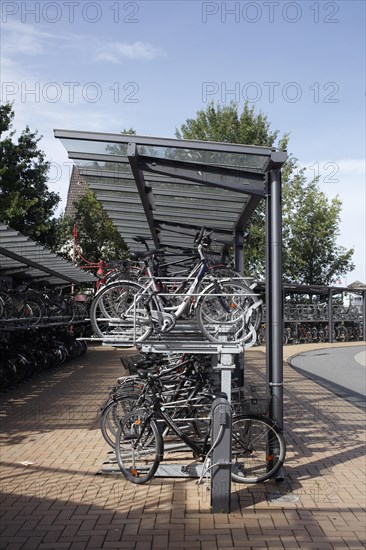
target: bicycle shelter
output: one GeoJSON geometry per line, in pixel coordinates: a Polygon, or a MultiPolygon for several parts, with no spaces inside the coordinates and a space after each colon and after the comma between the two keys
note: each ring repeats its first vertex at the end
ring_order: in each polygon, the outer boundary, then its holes
{"type": "MultiPolygon", "coordinates": [[[[266,362],[268,391],[270,402],[270,416],[282,430],[283,425],[282,282],[282,258],[281,169],[288,155],[274,148],[223,143],[65,130],[58,129],[53,132],[67,150],[69,158],[75,162],[80,174],[94,193],[129,247],[137,249],[132,237],[139,235],[150,236],[156,248],[166,246],[179,249],[191,247],[195,233],[204,227],[213,232],[223,251],[232,246],[234,250],[235,268],[243,273],[244,228],[260,202],[266,200],[266,322],[268,333],[266,362]]],[[[142,351],[153,351],[158,353],[181,352],[210,354],[217,357],[217,367],[221,372],[221,388],[230,395],[231,377],[235,360],[243,357],[243,345],[215,344],[204,340],[196,334],[194,326],[181,323],[167,337],[160,340],[148,340],[142,344],[142,351]]],[[[220,493],[218,501],[212,500],[213,511],[230,511],[230,477],[228,483],[220,483],[219,487],[211,486],[212,495],[220,493]]],[[[220,459],[223,469],[230,461],[231,449],[226,449],[220,459]]],[[[119,345],[109,338],[108,345],[119,345]]]]}
{"type": "Polygon", "coordinates": [[[85,272],[78,268],[70,262],[30,239],[19,232],[0,222],[0,276],[20,277],[23,279],[35,280],[39,281],[46,280],[47,284],[57,286],[85,283],[92,283],[96,281],[95,276],[85,272]]]}

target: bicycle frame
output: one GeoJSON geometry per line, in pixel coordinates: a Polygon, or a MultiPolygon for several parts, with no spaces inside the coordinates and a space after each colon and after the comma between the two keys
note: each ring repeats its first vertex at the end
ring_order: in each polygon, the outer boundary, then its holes
{"type": "MultiPolygon", "coordinates": [[[[173,312],[176,318],[179,319],[186,309],[192,298],[197,292],[198,287],[204,276],[209,270],[208,264],[203,254],[201,245],[199,245],[198,249],[200,256],[200,260],[183,282],[173,294],[177,296],[180,295],[184,296],[182,302],[179,306],[166,306],[161,298],[162,294],[159,288],[159,278],[155,277],[150,266],[146,266],[148,283],[144,286],[136,298],[132,307],[134,318],[136,318],[136,305],[141,302],[143,302],[143,297],[148,296],[150,301],[153,299],[158,306],[158,310],[156,313],[173,312]],[[189,287],[183,295],[181,293],[187,282],[193,278],[193,280],[189,287]]],[[[154,311],[149,311],[150,314],[153,320],[159,320],[154,318],[154,311]]],[[[127,315],[131,310],[127,310],[127,315]]]]}
{"type": "Polygon", "coordinates": [[[189,438],[177,425],[169,414],[165,412],[164,405],[158,397],[154,400],[153,410],[144,420],[139,435],[133,445],[134,449],[138,449],[139,442],[143,435],[147,427],[152,419],[157,420],[159,419],[163,421],[194,453],[200,457],[204,457],[209,449],[208,441],[210,434],[210,430],[208,430],[203,442],[199,443],[189,438]]]}

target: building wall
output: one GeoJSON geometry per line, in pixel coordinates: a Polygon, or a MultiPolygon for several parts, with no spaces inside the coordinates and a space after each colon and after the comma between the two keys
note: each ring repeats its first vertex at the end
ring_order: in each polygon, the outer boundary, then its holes
{"type": "Polygon", "coordinates": [[[70,180],[68,193],[66,206],[65,211],[65,215],[68,216],[73,217],[75,213],[75,208],[74,204],[86,191],[88,187],[85,180],[80,175],[78,168],[74,165],[72,172],[70,180]]]}

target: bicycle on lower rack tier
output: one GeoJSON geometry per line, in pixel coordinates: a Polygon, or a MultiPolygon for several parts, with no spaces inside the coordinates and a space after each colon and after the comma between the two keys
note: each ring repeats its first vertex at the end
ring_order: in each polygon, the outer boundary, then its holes
{"type": "Polygon", "coordinates": [[[154,261],[162,250],[155,250],[139,253],[139,258],[144,260],[146,276],[135,282],[130,280],[118,281],[106,286],[96,296],[92,304],[90,312],[91,323],[95,334],[103,338],[110,337],[128,341],[141,342],[150,336],[154,330],[159,335],[171,331],[180,317],[191,318],[195,315],[198,326],[204,336],[210,341],[221,343],[225,342],[234,343],[243,342],[248,346],[256,342],[256,332],[260,324],[262,300],[247,286],[242,278],[224,278],[211,272],[204,253],[210,243],[210,234],[203,228],[195,240],[199,256],[199,260],[192,269],[189,275],[172,291],[162,278],[155,276],[154,261]]]}
{"type": "MultiPolygon", "coordinates": [[[[150,389],[151,404],[149,409],[134,410],[121,419],[116,438],[115,448],[117,461],[120,469],[126,479],[135,484],[141,484],[150,480],[154,475],[164,457],[164,440],[158,425],[162,423],[193,452],[193,458],[204,462],[202,478],[204,473],[214,466],[206,466],[212,452],[223,434],[223,427],[220,431],[215,442],[211,441],[211,430],[206,430],[202,439],[197,439],[180,428],[179,423],[188,420],[173,418],[167,411],[161,395],[162,387],[160,376],[142,372],[139,375],[144,378],[150,389]]],[[[272,477],[282,466],[285,458],[286,446],[282,433],[275,424],[265,417],[250,415],[239,415],[232,418],[232,452],[231,475],[233,481],[241,483],[256,483],[264,481],[272,477]]],[[[178,450],[183,450],[179,445],[178,450]]]]}

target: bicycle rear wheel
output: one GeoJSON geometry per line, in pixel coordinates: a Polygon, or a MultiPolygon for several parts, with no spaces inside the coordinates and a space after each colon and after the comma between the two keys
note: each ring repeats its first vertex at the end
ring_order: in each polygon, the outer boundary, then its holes
{"type": "Polygon", "coordinates": [[[107,337],[113,337],[130,342],[141,341],[147,338],[151,333],[153,328],[150,316],[148,310],[142,302],[150,297],[140,295],[143,288],[141,285],[128,281],[118,281],[103,288],[96,296],[93,301],[90,311],[90,318],[93,329],[96,335],[102,338],[107,337]]]}
{"type": "Polygon", "coordinates": [[[234,418],[232,424],[232,480],[241,483],[258,483],[266,480],[274,476],[284,463],[286,448],[285,442],[282,434],[279,430],[268,418],[259,416],[246,415],[234,418]]]}
{"type": "Polygon", "coordinates": [[[121,471],[128,481],[137,484],[145,483],[153,477],[163,457],[163,439],[153,418],[145,423],[145,415],[144,411],[135,411],[123,418],[117,433],[115,446],[117,462],[121,471]]]}
{"type": "Polygon", "coordinates": [[[200,296],[196,311],[197,321],[203,333],[210,341],[217,342],[247,342],[255,343],[256,337],[256,333],[260,325],[262,316],[261,309],[262,301],[255,295],[251,289],[240,280],[226,279],[217,282],[204,289],[200,296]]]}

